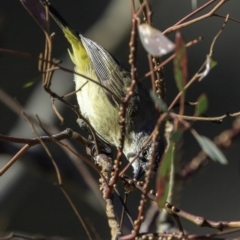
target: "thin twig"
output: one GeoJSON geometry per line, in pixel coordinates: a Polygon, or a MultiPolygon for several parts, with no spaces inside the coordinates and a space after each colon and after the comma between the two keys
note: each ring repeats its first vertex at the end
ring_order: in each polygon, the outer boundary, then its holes
{"type": "Polygon", "coordinates": [[[181,115],[175,114],[179,116],[180,116],[184,119],[186,120],[199,121],[203,121],[220,122],[220,123],[226,118],[231,117],[235,117],[240,116],[240,112],[236,112],[234,113],[228,113],[221,116],[211,117],[205,117],[191,116],[181,115]]]}
{"type": "MultiPolygon", "coordinates": [[[[78,153],[67,139],[72,138],[84,145],[84,146],[89,147],[91,146],[91,142],[86,139],[79,134],[75,132],[70,129],[66,129],[66,130],[57,134],[52,135],[48,136],[40,136],[41,140],[45,142],[52,142],[54,138],[56,139],[59,144],[61,140],[67,141],[63,147],[60,143],[63,150],[69,157],[72,162],[76,167],[76,168],[85,181],[86,185],[88,185],[90,189],[94,192],[99,201],[101,205],[105,208],[105,205],[99,192],[99,188],[95,180],[89,171],[86,167],[83,162],[90,163],[95,170],[99,172],[95,165],[88,159],[78,153]],[[83,161],[79,161],[80,158],[83,161]]],[[[17,143],[30,144],[28,145],[35,144],[40,144],[38,138],[19,138],[3,135],[0,134],[0,141],[5,141],[17,143]]],[[[15,101],[4,91],[0,88],[0,100],[10,108],[15,114],[19,115],[20,113],[19,107],[17,106],[15,101]]],[[[60,131],[56,127],[49,123],[43,122],[41,121],[42,128],[46,128],[50,129],[55,132],[60,131]]],[[[37,123],[36,118],[28,114],[29,120],[30,118],[32,122],[37,123]]],[[[5,171],[4,168],[0,170],[0,174],[3,174],[8,168],[5,171]]],[[[92,142],[92,146],[95,144],[92,142]]],[[[14,164],[14,159],[13,162],[14,164]]],[[[10,164],[11,167],[11,163],[10,164]]]]}
{"type": "MultiPolygon", "coordinates": [[[[204,62],[197,72],[188,83],[184,86],[183,91],[179,92],[177,96],[174,99],[168,108],[168,110],[171,110],[178,100],[183,94],[192,84],[194,82],[201,77],[202,77],[202,73],[200,73],[207,63],[207,60],[204,61],[204,62]]],[[[221,28],[218,32],[213,39],[211,44],[210,47],[208,55],[207,55],[209,58],[212,57],[213,52],[213,48],[215,44],[217,39],[220,35],[222,32],[224,27],[225,27],[227,19],[228,19],[228,15],[227,15],[223,24],[221,28]]],[[[220,2],[225,1],[223,0],[220,2]]]]}
{"type": "Polygon", "coordinates": [[[87,235],[89,240],[90,240],[94,239],[92,238],[90,233],[88,229],[86,224],[81,216],[78,211],[75,205],[64,188],[62,185],[59,185],[59,187],[64,195],[68,202],[72,208],[74,212],[79,220],[85,231],[87,235]]]}
{"type": "Polygon", "coordinates": [[[19,158],[31,147],[29,144],[27,144],[21,148],[11,159],[4,167],[0,169],[0,176],[2,176],[16,161],[20,159],[19,158]]]}
{"type": "Polygon", "coordinates": [[[127,112],[127,108],[129,101],[130,101],[137,83],[137,70],[136,65],[137,43],[137,21],[135,17],[134,19],[135,13],[135,7],[134,0],[131,1],[132,21],[132,25],[131,36],[129,46],[130,46],[129,63],[131,66],[131,83],[129,87],[126,95],[123,102],[122,102],[119,113],[119,124],[121,134],[119,138],[119,146],[117,149],[117,156],[115,161],[114,162],[114,173],[110,181],[109,186],[113,186],[116,182],[119,176],[119,175],[121,160],[123,153],[123,149],[125,137],[126,129],[126,123],[125,121],[127,112]]]}
{"type": "MultiPolygon", "coordinates": [[[[58,185],[61,189],[64,195],[73,209],[83,227],[89,239],[92,240],[91,236],[86,225],[80,215],[75,206],[70,198],[62,185],[62,179],[60,171],[56,162],[51,153],[45,144],[41,139],[36,130],[34,126],[30,120],[27,115],[23,110],[19,104],[19,106],[23,115],[32,128],[33,132],[39,140],[41,144],[45,150],[51,161],[55,169],[56,174],[58,182],[58,185]]],[[[39,117],[38,119],[41,124],[39,117]]]]}
{"type": "Polygon", "coordinates": [[[166,203],[165,206],[166,211],[170,214],[172,215],[176,215],[189,221],[195,224],[200,227],[207,227],[217,229],[221,231],[224,229],[229,228],[240,228],[240,221],[217,221],[219,222],[209,220],[204,218],[204,217],[194,215],[179,209],[172,205],[168,203],[166,203]]]}
{"type": "Polygon", "coordinates": [[[59,141],[67,139],[73,138],[77,140],[83,144],[85,146],[92,146],[94,143],[86,139],[77,133],[72,131],[71,129],[67,128],[67,129],[57,134],[52,135],[48,136],[39,136],[39,138],[23,138],[13,137],[5,135],[0,134],[0,141],[5,141],[9,142],[25,144],[30,144],[28,145],[33,146],[41,143],[39,139],[44,142],[48,142],[59,141]]]}
{"type": "Polygon", "coordinates": [[[194,15],[198,13],[209,6],[213,3],[217,1],[218,0],[211,0],[209,1],[205,4],[198,8],[194,11],[192,12],[188,15],[179,21],[175,24],[173,25],[176,26],[177,26],[184,22],[190,18],[194,15]]]}
{"type": "Polygon", "coordinates": [[[194,19],[187,22],[181,23],[177,25],[175,25],[167,29],[162,33],[164,34],[168,34],[174,31],[178,30],[182,28],[190,25],[197,22],[212,16],[222,5],[224,5],[227,0],[221,0],[213,9],[206,14],[203,15],[199,17],[194,19]]]}
{"type": "Polygon", "coordinates": [[[125,208],[127,200],[128,194],[129,193],[125,191],[124,194],[123,205],[121,214],[120,221],[119,226],[120,224],[120,228],[122,231],[123,224],[125,213],[125,208]]]}
{"type": "MultiPolygon", "coordinates": [[[[173,54],[164,61],[160,63],[159,62],[159,66],[158,64],[157,67],[151,71],[150,71],[144,75],[145,76],[139,78],[139,81],[141,81],[150,76],[151,76],[153,70],[153,72],[159,71],[159,69],[166,65],[168,63],[172,60],[173,60],[176,55],[175,53],[173,54]]],[[[198,38],[191,41],[186,44],[185,47],[189,47],[198,43],[204,39],[201,36],[199,37],[198,38]]]]}
{"type": "MultiPolygon", "coordinates": [[[[227,17],[216,13],[214,13],[213,16],[217,16],[218,17],[226,19],[225,18],[227,17]]],[[[229,17],[229,20],[239,23],[240,23],[240,20],[232,18],[233,17],[229,17]]]]}
{"type": "Polygon", "coordinates": [[[57,70],[62,70],[66,72],[80,76],[84,78],[89,81],[93,82],[94,84],[98,85],[102,88],[107,91],[112,95],[113,95],[115,100],[119,103],[123,102],[122,101],[119,97],[114,94],[110,89],[103,85],[99,82],[89,77],[74,71],[74,70],[69,69],[62,66],[59,63],[52,60],[47,60],[40,56],[40,57],[35,55],[23,52],[10,49],[0,48],[0,52],[4,52],[9,54],[16,55],[27,58],[33,59],[37,61],[41,61],[46,62],[52,64],[52,67],[54,66],[54,68],[50,68],[41,71],[42,73],[47,72],[51,72],[57,70]]]}

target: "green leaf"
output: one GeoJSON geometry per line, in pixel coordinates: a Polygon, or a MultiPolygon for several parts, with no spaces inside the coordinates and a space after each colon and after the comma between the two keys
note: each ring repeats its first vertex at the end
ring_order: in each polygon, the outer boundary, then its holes
{"type": "Polygon", "coordinates": [[[211,159],[225,165],[225,164],[229,163],[228,162],[226,158],[223,154],[218,148],[211,140],[204,136],[199,135],[196,131],[192,130],[192,132],[194,136],[198,142],[201,147],[211,159]]]}
{"type": "Polygon", "coordinates": [[[22,86],[24,87],[22,88],[27,88],[32,86],[35,82],[33,81],[29,82],[28,82],[22,86]]]}
{"type": "Polygon", "coordinates": [[[217,64],[217,60],[216,62],[215,60],[211,58],[210,63],[210,69],[214,68],[217,64]]]}
{"type": "Polygon", "coordinates": [[[187,57],[185,43],[183,38],[179,31],[176,34],[176,44],[175,53],[176,55],[173,61],[174,67],[174,75],[177,87],[180,92],[184,90],[184,87],[187,81],[187,57]]]}
{"type": "Polygon", "coordinates": [[[178,130],[172,134],[171,137],[171,141],[175,142],[176,144],[182,137],[183,132],[180,130],[178,130]]]}
{"type": "Polygon", "coordinates": [[[157,106],[160,112],[166,112],[167,110],[167,106],[165,102],[160,98],[159,98],[155,92],[151,90],[150,93],[150,95],[153,101],[157,106]]]}
{"type": "Polygon", "coordinates": [[[207,110],[208,104],[207,98],[205,94],[203,94],[198,98],[197,102],[198,102],[195,109],[195,114],[196,116],[200,116],[202,114],[207,110]]]}
{"type": "Polygon", "coordinates": [[[169,183],[171,168],[173,161],[175,148],[175,144],[174,143],[170,143],[169,147],[168,147],[162,160],[161,163],[158,173],[157,180],[157,185],[156,183],[157,189],[156,188],[157,196],[157,203],[160,209],[162,209],[164,206],[168,196],[169,188],[169,183]]]}

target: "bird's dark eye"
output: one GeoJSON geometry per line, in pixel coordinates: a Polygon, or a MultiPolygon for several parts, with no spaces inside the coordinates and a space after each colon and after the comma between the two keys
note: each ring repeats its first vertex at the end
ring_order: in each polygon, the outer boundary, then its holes
{"type": "Polygon", "coordinates": [[[145,149],[144,151],[143,149],[142,156],[146,158],[148,155],[149,150],[145,149]]]}

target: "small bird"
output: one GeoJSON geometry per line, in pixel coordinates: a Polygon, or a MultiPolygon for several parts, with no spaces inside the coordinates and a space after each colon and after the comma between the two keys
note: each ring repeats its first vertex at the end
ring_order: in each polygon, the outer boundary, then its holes
{"type": "MultiPolygon", "coordinates": [[[[120,108],[119,99],[124,99],[131,83],[131,76],[128,70],[114,57],[105,49],[93,41],[84,37],[72,29],[52,5],[44,0],[40,0],[43,5],[48,6],[49,12],[52,17],[60,27],[72,48],[72,52],[69,52],[70,57],[75,66],[75,72],[94,80],[100,84],[97,84],[79,75],[75,74],[74,79],[77,99],[81,113],[90,123],[96,132],[100,139],[113,146],[119,147],[119,139],[121,131],[119,123],[119,114],[120,108]]],[[[146,142],[154,129],[159,114],[155,109],[155,105],[150,97],[149,92],[139,81],[137,83],[127,107],[125,121],[126,131],[123,152],[129,162],[131,162],[136,154],[140,156],[132,163],[134,178],[139,179],[148,168],[152,153],[151,140],[146,146],[146,142]]],[[[164,150],[164,140],[159,136],[154,169],[156,171],[160,160],[164,150]]]]}

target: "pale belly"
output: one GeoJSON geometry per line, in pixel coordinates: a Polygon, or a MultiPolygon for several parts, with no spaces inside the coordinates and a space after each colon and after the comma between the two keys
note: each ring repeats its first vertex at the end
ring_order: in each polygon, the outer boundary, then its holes
{"type": "MultiPolygon", "coordinates": [[[[111,105],[106,96],[102,88],[98,85],[77,75],[75,77],[76,90],[80,90],[76,93],[77,95],[77,99],[82,115],[87,118],[92,126],[96,131],[99,134],[107,141],[111,144],[117,146],[119,145],[119,138],[120,134],[119,129],[119,110],[111,105]]],[[[96,79],[96,76],[92,76],[91,78],[96,79]]]]}

